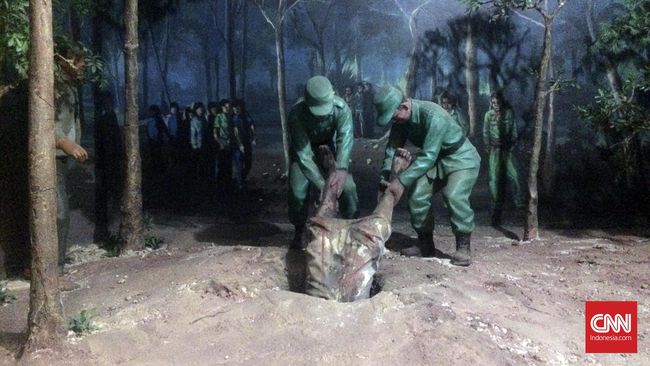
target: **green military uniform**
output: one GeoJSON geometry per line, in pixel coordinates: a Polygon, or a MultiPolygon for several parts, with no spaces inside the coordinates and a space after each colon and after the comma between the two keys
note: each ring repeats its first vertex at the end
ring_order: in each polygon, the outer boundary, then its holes
{"type": "Polygon", "coordinates": [[[522,206],[518,174],[515,166],[512,152],[517,136],[517,129],[514,123],[513,113],[511,109],[505,109],[503,115],[498,120],[494,110],[490,110],[486,113],[484,118],[483,135],[484,144],[488,150],[488,170],[489,176],[488,186],[494,208],[494,218],[498,222],[505,195],[506,178],[510,184],[511,190],[516,207],[522,206]]]}
{"type": "Polygon", "coordinates": [[[432,102],[417,100],[412,100],[412,111],[410,120],[404,124],[396,124],[392,126],[386,150],[382,172],[382,178],[387,180],[395,151],[409,141],[421,150],[409,168],[400,174],[398,178],[405,187],[412,187],[409,193],[409,211],[413,228],[419,233],[429,233],[435,229],[431,209],[431,196],[441,190],[450,215],[452,229],[455,234],[470,234],[474,228],[474,213],[469,203],[469,197],[478,176],[480,162],[480,158],[474,146],[464,137],[462,128],[450,118],[448,113],[440,106],[432,102]]]}
{"type": "MultiPolygon", "coordinates": [[[[327,79],[320,75],[309,80],[307,84],[305,100],[300,101],[294,106],[289,115],[290,155],[289,184],[289,214],[291,222],[298,227],[304,225],[307,219],[309,202],[308,197],[310,183],[321,191],[324,186],[325,180],[316,164],[314,151],[321,145],[328,145],[336,151],[336,169],[348,170],[353,144],[353,133],[352,114],[350,109],[343,99],[333,95],[333,89],[330,96],[331,85],[327,79]],[[324,115],[318,116],[314,115],[314,108],[322,107],[315,105],[324,99],[330,98],[322,110],[316,110],[324,115]],[[327,98],[318,94],[328,94],[327,98]]],[[[358,200],[355,183],[351,175],[348,175],[339,201],[340,211],[344,219],[349,219],[358,217],[358,200]]]]}
{"type": "Polygon", "coordinates": [[[468,122],[459,109],[455,108],[450,112],[449,113],[455,121],[461,128],[465,137],[467,137],[469,133],[469,124],[468,122]]]}

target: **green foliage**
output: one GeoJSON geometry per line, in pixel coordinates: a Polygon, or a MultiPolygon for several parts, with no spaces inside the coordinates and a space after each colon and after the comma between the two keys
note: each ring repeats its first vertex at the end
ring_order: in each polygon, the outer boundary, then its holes
{"type": "Polygon", "coordinates": [[[592,105],[576,107],[582,118],[587,121],[598,134],[598,146],[609,152],[621,171],[619,178],[629,187],[633,185],[640,168],[639,153],[640,135],[650,131],[650,107],[642,101],[650,94],[650,72],[648,48],[650,44],[650,0],[624,0],[626,13],[604,26],[598,36],[595,49],[615,57],[618,69],[624,80],[618,99],[611,89],[599,88],[592,105]]]}
{"type": "MultiPolygon", "coordinates": [[[[0,0],[0,67],[7,67],[6,71],[15,74],[14,78],[19,78],[23,79],[27,77],[27,59],[29,40],[29,27],[28,8],[29,2],[26,0],[0,0]]],[[[5,81],[10,75],[0,76],[0,83],[5,81]]]]}
{"type": "Polygon", "coordinates": [[[7,282],[5,281],[0,281],[0,305],[8,304],[15,300],[17,298],[8,292],[7,287],[6,288],[7,282]]]}
{"type": "Polygon", "coordinates": [[[156,250],[160,248],[163,241],[162,239],[157,237],[153,235],[147,235],[145,238],[145,247],[152,248],[150,249],[156,250]]]}
{"type": "Polygon", "coordinates": [[[504,18],[509,16],[513,10],[522,10],[537,9],[540,7],[543,0],[457,0],[466,5],[469,11],[477,11],[480,7],[488,4],[493,12],[493,18],[504,18]]]}
{"type": "Polygon", "coordinates": [[[616,53],[623,53],[627,51],[641,52],[645,52],[647,57],[647,51],[650,46],[650,0],[623,0],[626,10],[626,14],[617,18],[608,24],[602,27],[596,47],[616,53]]]}
{"type": "MultiPolygon", "coordinates": [[[[28,68],[29,34],[29,0],[0,0],[0,67],[4,72],[0,74],[0,84],[10,83],[27,78],[28,68]]],[[[99,82],[103,86],[107,83],[103,78],[104,65],[102,59],[98,55],[93,55],[91,51],[81,43],[72,41],[69,35],[59,26],[54,25],[55,53],[61,56],[62,50],[74,49],[76,53],[84,56],[87,65],[84,80],[91,82],[99,82]]],[[[54,3],[55,18],[62,18],[70,11],[74,11],[78,17],[89,15],[94,7],[94,1],[88,0],[59,0],[54,3]]],[[[62,80],[61,69],[55,61],[55,74],[58,82],[62,80]]]]}
{"type": "Polygon", "coordinates": [[[73,317],[68,320],[68,325],[67,329],[74,332],[78,336],[91,333],[99,328],[94,324],[92,320],[96,315],[94,309],[87,310],[83,309],[80,313],[73,317]]]}
{"type": "Polygon", "coordinates": [[[115,257],[119,256],[121,247],[123,241],[119,235],[119,234],[111,232],[109,236],[103,246],[103,248],[106,252],[105,257],[115,257]]]}
{"type": "MultiPolygon", "coordinates": [[[[163,241],[162,239],[153,235],[149,234],[145,236],[145,247],[152,248],[150,249],[156,250],[160,248],[163,241]]],[[[145,213],[143,216],[143,226],[146,232],[151,232],[154,227],[154,217],[149,214],[145,213]]]]}

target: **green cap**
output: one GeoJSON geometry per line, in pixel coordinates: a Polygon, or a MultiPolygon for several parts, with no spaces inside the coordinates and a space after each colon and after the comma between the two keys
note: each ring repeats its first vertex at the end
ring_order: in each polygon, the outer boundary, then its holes
{"type": "Polygon", "coordinates": [[[311,113],[316,116],[324,116],[332,112],[334,97],[334,91],[331,83],[325,76],[314,76],[307,81],[305,91],[305,100],[311,113]]]}
{"type": "Polygon", "coordinates": [[[403,98],[402,93],[397,89],[389,85],[384,85],[375,94],[373,102],[377,110],[378,117],[377,120],[377,125],[382,127],[389,123],[398,107],[402,102],[403,98]]]}

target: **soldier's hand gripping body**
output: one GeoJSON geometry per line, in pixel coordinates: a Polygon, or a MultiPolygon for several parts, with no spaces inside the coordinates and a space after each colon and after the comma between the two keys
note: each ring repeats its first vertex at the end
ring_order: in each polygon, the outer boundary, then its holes
{"type": "MultiPolygon", "coordinates": [[[[377,207],[370,216],[349,220],[335,218],[338,197],[335,186],[327,183],[336,178],[330,174],[323,192],[320,205],[315,216],[308,221],[307,230],[307,263],[306,292],[311,295],[344,302],[348,302],[369,297],[373,278],[384,250],[384,245],[391,233],[391,224],[393,208],[400,198],[400,193],[385,191],[380,198],[377,207]]],[[[391,170],[391,181],[407,168],[411,160],[409,151],[397,148],[391,170]]],[[[320,146],[318,155],[323,159],[322,165],[326,175],[334,170],[335,163],[333,155],[327,146],[320,146]]]]}
{"type": "Polygon", "coordinates": [[[408,204],[412,225],[418,235],[417,244],[402,251],[403,255],[422,256],[432,256],[435,252],[433,237],[434,222],[431,210],[431,200],[434,193],[441,191],[450,216],[451,226],[456,238],[456,251],[452,257],[452,264],[466,266],[470,264],[470,239],[474,226],[474,213],[469,202],[469,197],[478,176],[480,162],[480,158],[474,146],[464,136],[462,129],[442,107],[432,102],[404,98],[400,91],[390,86],[385,86],[375,94],[374,103],[378,113],[377,125],[382,126],[392,123],[381,175],[380,189],[385,189],[394,193],[399,193],[409,186],[408,204]],[[396,149],[403,147],[407,140],[420,149],[409,168],[400,174],[396,180],[386,184],[396,149]]]}
{"type": "Polygon", "coordinates": [[[348,172],[353,143],[353,134],[352,113],[347,104],[339,97],[334,95],[334,90],[329,80],[322,76],[316,76],[309,79],[306,84],[304,98],[293,107],[289,115],[290,160],[289,175],[289,195],[288,199],[289,217],[295,228],[295,236],[291,244],[291,248],[303,248],[302,238],[308,213],[309,201],[309,188],[311,184],[321,192],[325,186],[325,180],[317,165],[314,153],[318,146],[326,145],[336,152],[335,170],[328,184],[335,186],[343,218],[349,219],[358,217],[358,200],[356,186],[352,177],[348,172]]]}

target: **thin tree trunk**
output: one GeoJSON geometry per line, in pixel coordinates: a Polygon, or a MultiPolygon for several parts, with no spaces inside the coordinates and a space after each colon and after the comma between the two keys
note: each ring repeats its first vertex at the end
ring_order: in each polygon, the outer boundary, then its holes
{"type": "MultiPolygon", "coordinates": [[[[285,71],[284,38],[283,25],[283,21],[277,21],[275,29],[275,41],[277,61],[277,84],[278,96],[279,110],[281,121],[283,146],[285,165],[285,172],[288,173],[289,167],[289,146],[288,123],[286,109],[286,96],[285,71]]],[[[278,10],[279,18],[286,10],[286,4],[284,0],[280,0],[278,10]]]]}
{"type": "MultiPolygon", "coordinates": [[[[622,102],[621,92],[622,88],[622,82],[619,74],[611,59],[607,53],[601,52],[600,53],[604,67],[605,65],[608,82],[613,95],[616,101],[620,103],[622,102]]],[[[597,41],[597,36],[593,21],[593,0],[589,0],[587,12],[587,22],[589,34],[593,44],[597,41]]]]}
{"type": "Polygon", "coordinates": [[[207,51],[204,59],[205,79],[206,94],[207,100],[208,102],[213,101],[212,79],[211,60],[207,55],[207,51]]]}
{"type": "Polygon", "coordinates": [[[150,37],[151,43],[157,63],[163,87],[164,94],[166,95],[166,100],[168,105],[171,103],[163,67],[161,62],[159,53],[154,36],[150,22],[146,20],[147,25],[147,29],[150,37]]]}
{"type": "Polygon", "coordinates": [[[527,213],[526,224],[524,230],[523,240],[527,241],[539,239],[538,200],[538,180],[539,158],[541,149],[542,131],[544,119],[545,95],[546,91],[545,89],[552,44],[552,18],[545,16],[544,29],[543,53],[540,63],[535,95],[534,109],[535,113],[534,138],[533,146],[530,161],[528,181],[529,199],[527,213]]]}
{"type": "MultiPolygon", "coordinates": [[[[554,89],[549,92],[548,106],[547,129],[547,133],[545,153],[542,174],[544,191],[546,198],[552,198],[554,190],[555,164],[555,158],[554,160],[555,150],[556,131],[555,122],[555,98],[556,92],[554,89]]],[[[552,61],[550,61],[549,70],[553,80],[557,80],[557,72],[552,61]]]]}
{"type": "Polygon", "coordinates": [[[243,6],[243,25],[242,44],[241,65],[240,88],[240,92],[241,96],[245,101],[246,97],[246,86],[247,66],[248,36],[249,20],[248,5],[248,1],[245,0],[243,6]]]}
{"type": "MultiPolygon", "coordinates": [[[[100,15],[93,16],[92,27],[92,50],[95,55],[99,55],[106,61],[108,60],[104,57],[102,48],[103,46],[102,21],[100,15]]],[[[102,108],[101,104],[100,95],[101,91],[99,83],[95,82],[92,86],[93,90],[94,116],[94,125],[96,128],[96,123],[100,115],[100,112],[102,108]]],[[[114,96],[114,99],[117,100],[118,96],[114,96]]]]}
{"type": "Polygon", "coordinates": [[[54,91],[52,13],[52,3],[48,0],[30,0],[30,13],[29,98],[29,166],[31,255],[31,272],[30,305],[28,317],[28,338],[22,354],[29,354],[41,349],[60,346],[65,335],[63,314],[59,289],[57,260],[58,256],[58,245],[56,215],[56,184],[54,139],[54,91]]]}
{"type": "Polygon", "coordinates": [[[409,55],[409,60],[405,77],[406,81],[406,85],[405,90],[408,97],[415,97],[415,92],[417,87],[416,78],[416,73],[418,68],[419,58],[417,54],[418,46],[417,39],[413,39],[413,43],[409,55]]]}
{"type": "Polygon", "coordinates": [[[234,0],[226,0],[227,15],[226,24],[226,47],[228,66],[229,90],[229,96],[232,101],[237,97],[236,92],[236,80],[234,46],[234,0]]]}
{"type": "Polygon", "coordinates": [[[215,60],[215,93],[216,99],[220,99],[220,91],[221,87],[220,80],[220,65],[219,61],[216,57],[215,60]]]}
{"type": "Polygon", "coordinates": [[[474,136],[478,118],[477,113],[477,99],[478,89],[477,76],[476,59],[477,55],[476,46],[476,38],[472,23],[472,19],[468,16],[467,21],[467,34],[465,51],[466,61],[466,90],[468,97],[468,108],[467,108],[469,127],[469,135],[470,137],[474,136]]]}
{"type": "Polygon", "coordinates": [[[138,0],[126,0],[124,22],[125,20],[126,31],[124,49],[125,54],[126,96],[126,104],[124,130],[124,144],[126,161],[125,168],[125,180],[121,205],[122,219],[120,225],[120,236],[123,241],[123,249],[130,250],[144,250],[144,245],[142,215],[141,162],[139,144],[139,128],[137,95],[138,97],[138,64],[137,60],[138,42],[138,0]]]}
{"type": "Polygon", "coordinates": [[[142,77],[142,91],[141,96],[142,100],[142,104],[145,108],[149,108],[149,78],[148,80],[149,70],[148,43],[146,34],[142,36],[143,44],[143,48],[141,54],[143,66],[142,77]]]}
{"type": "MultiPolygon", "coordinates": [[[[74,10],[71,10],[70,20],[71,32],[72,37],[75,42],[82,42],[81,35],[81,26],[79,16],[74,10]]],[[[84,110],[84,94],[82,85],[78,85],[76,88],[78,100],[79,100],[78,116],[79,126],[77,126],[81,132],[81,126],[85,126],[86,122],[84,110]]]]}

